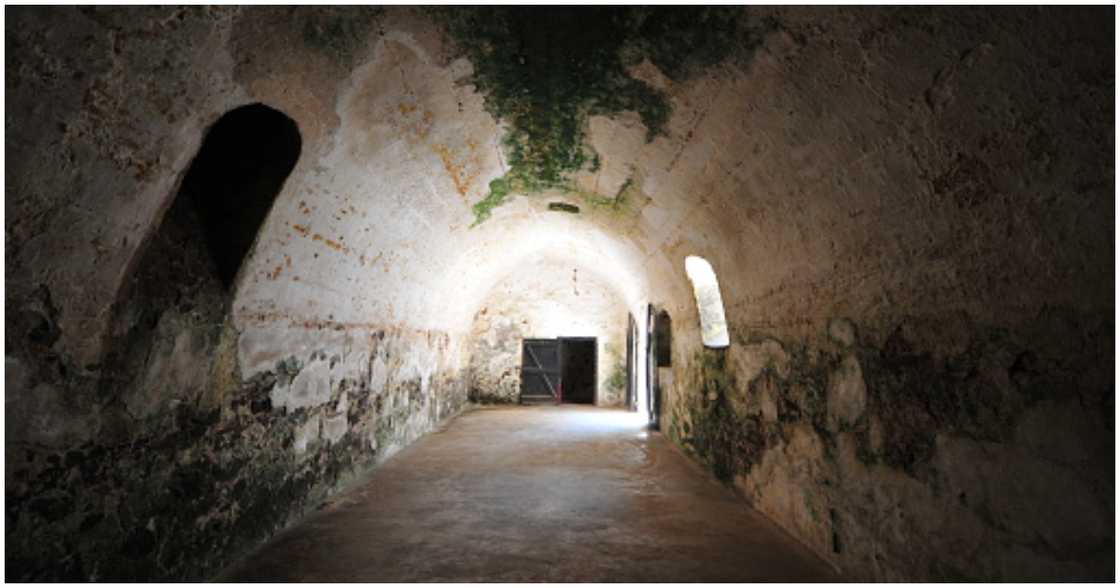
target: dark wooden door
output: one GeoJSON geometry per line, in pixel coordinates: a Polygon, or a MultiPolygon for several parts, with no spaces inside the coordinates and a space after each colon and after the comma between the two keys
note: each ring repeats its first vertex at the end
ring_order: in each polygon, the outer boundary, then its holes
{"type": "Polygon", "coordinates": [[[523,339],[523,345],[521,379],[521,403],[559,402],[561,386],[561,366],[559,341],[555,339],[523,339]]]}

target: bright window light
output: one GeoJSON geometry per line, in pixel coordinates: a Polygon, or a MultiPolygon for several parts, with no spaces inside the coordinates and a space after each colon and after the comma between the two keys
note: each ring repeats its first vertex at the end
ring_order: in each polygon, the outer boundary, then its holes
{"type": "Polygon", "coordinates": [[[729,346],[729,335],[721,296],[717,279],[712,267],[705,259],[695,256],[687,256],[685,262],[686,273],[692,283],[700,317],[703,344],[707,347],[716,348],[724,348],[729,346]]]}

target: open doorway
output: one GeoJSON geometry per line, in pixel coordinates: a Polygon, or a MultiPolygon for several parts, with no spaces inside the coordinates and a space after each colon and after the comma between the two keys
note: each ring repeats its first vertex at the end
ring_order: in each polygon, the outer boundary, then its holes
{"type": "Polygon", "coordinates": [[[596,400],[597,377],[597,345],[595,337],[588,338],[560,338],[560,345],[562,376],[563,402],[586,404],[594,404],[596,400]]]}
{"type": "Polygon", "coordinates": [[[650,427],[654,429],[659,429],[663,401],[660,377],[658,369],[662,367],[669,367],[671,363],[671,318],[666,310],[658,310],[650,303],[647,307],[646,328],[646,347],[645,351],[647,375],[646,384],[646,394],[648,415],[650,427]]]}
{"type": "Polygon", "coordinates": [[[626,406],[632,412],[638,411],[638,392],[637,388],[638,376],[638,364],[637,360],[638,356],[638,343],[639,337],[637,324],[632,314],[628,312],[628,322],[626,347],[627,353],[626,363],[627,374],[626,391],[627,389],[626,406]]]}
{"type": "Polygon", "coordinates": [[[522,343],[521,393],[520,400],[522,404],[555,403],[563,402],[570,403],[595,404],[597,397],[597,339],[593,337],[564,337],[555,339],[524,339],[522,343]]]}

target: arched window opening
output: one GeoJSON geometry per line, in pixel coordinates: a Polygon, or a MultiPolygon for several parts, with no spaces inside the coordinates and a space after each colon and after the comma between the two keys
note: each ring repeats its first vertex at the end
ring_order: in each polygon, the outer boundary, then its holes
{"type": "Polygon", "coordinates": [[[692,283],[700,317],[703,344],[707,347],[714,348],[724,348],[729,346],[729,336],[722,298],[720,294],[718,282],[712,266],[703,258],[695,256],[688,256],[685,261],[686,273],[692,283]]]}
{"type": "Polygon", "coordinates": [[[301,151],[301,137],[296,123],[281,112],[260,104],[252,104],[234,109],[220,118],[210,130],[183,181],[179,199],[187,198],[192,202],[202,224],[207,248],[215,264],[219,278],[227,290],[231,287],[239,269],[284,182],[295,165],[301,151]]]}

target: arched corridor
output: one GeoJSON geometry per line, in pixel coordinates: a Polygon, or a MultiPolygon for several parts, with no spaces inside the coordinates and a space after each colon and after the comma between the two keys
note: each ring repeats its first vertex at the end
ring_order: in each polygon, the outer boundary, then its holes
{"type": "MultiPolygon", "coordinates": [[[[1115,578],[1114,8],[1105,7],[720,7],[14,6],[6,8],[5,341],[6,580],[192,580],[265,577],[252,566],[301,550],[315,532],[352,564],[349,579],[824,580],[1110,580],[1115,578]],[[545,565],[546,546],[515,542],[555,537],[572,559],[545,565]],[[578,425],[617,417],[629,424],[607,432],[578,425]]],[[[343,579],[305,557],[286,579],[343,579]]]]}

